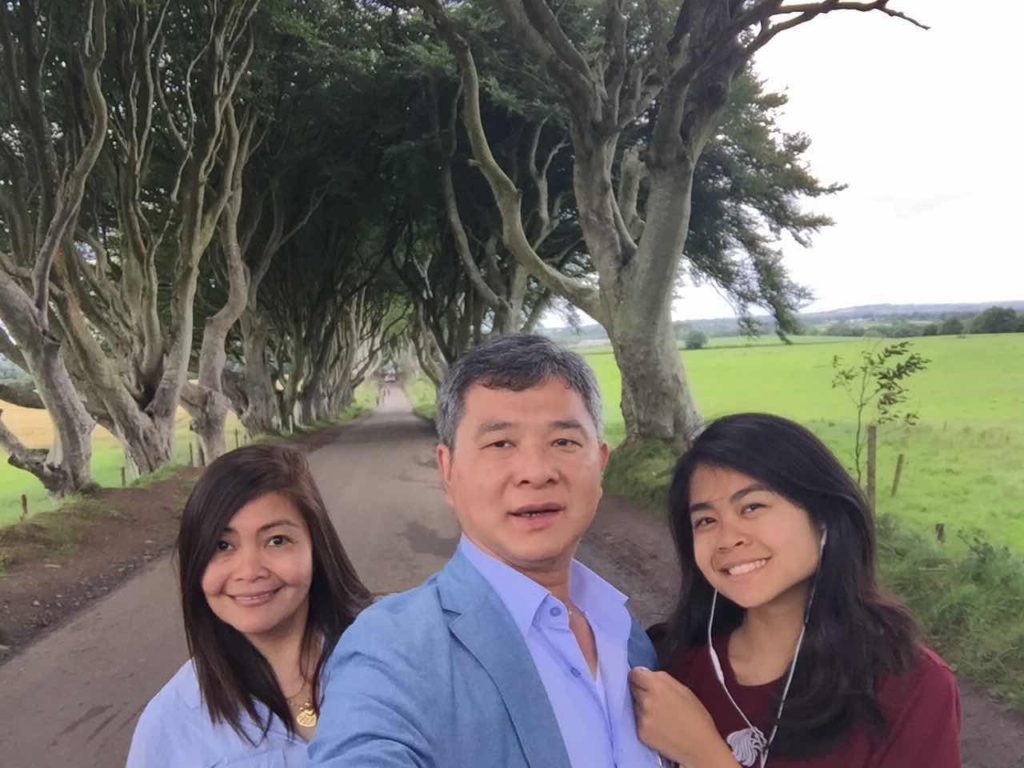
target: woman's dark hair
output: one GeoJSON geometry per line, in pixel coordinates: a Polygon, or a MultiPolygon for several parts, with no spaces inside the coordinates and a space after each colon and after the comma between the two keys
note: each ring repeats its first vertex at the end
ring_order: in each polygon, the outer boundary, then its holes
{"type": "MultiPolygon", "coordinates": [[[[865,724],[876,738],[884,734],[887,724],[874,692],[879,675],[906,673],[918,658],[915,621],[905,609],[882,594],[876,580],[874,522],[869,508],[858,487],[828,448],[806,428],[786,419],[768,414],[746,413],[723,417],[709,424],[676,466],[670,493],[670,521],[682,575],[679,600],[670,624],[670,644],[675,652],[705,644],[713,589],[696,565],[690,513],[690,483],[698,466],[731,469],[755,479],[808,512],[815,525],[828,531],[802,648],[771,752],[796,758],[823,754],[836,747],[854,724],[865,724]]],[[[743,609],[719,594],[714,634],[730,633],[742,623],[743,609]]]]}
{"type": "Polygon", "coordinates": [[[230,520],[246,504],[266,494],[277,493],[293,501],[309,531],[312,549],[312,573],[308,614],[302,642],[302,659],[318,659],[310,676],[313,707],[319,708],[322,669],[336,642],[371,598],[348,558],[328,515],[303,454],[293,448],[271,445],[249,445],[225,454],[210,464],[194,488],[184,509],[177,545],[177,554],[185,631],[203,699],[213,722],[225,721],[247,739],[240,720],[244,711],[267,734],[272,715],[262,719],[256,703],[261,702],[292,731],[293,721],[288,703],[268,662],[241,633],[217,617],[210,608],[202,588],[202,577],[230,520]]]}

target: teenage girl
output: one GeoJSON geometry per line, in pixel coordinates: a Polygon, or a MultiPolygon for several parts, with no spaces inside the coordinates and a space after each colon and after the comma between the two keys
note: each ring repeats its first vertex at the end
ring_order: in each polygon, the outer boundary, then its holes
{"type": "Polygon", "coordinates": [[[875,573],[875,535],[871,513],[859,490],[831,452],[807,430],[791,421],[765,414],[739,414],[718,419],[703,432],[677,465],[670,494],[670,518],[682,574],[682,589],[676,610],[669,623],[665,673],[636,668],[631,676],[641,739],[665,756],[690,768],[798,768],[959,768],[960,707],[955,677],[940,657],[916,640],[914,621],[907,611],[880,591],[875,573]]]}

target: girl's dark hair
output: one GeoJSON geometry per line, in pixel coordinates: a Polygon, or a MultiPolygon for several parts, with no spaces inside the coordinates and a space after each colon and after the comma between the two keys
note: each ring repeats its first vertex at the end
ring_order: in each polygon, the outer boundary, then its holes
{"type": "MultiPolygon", "coordinates": [[[[682,575],[679,601],[670,622],[670,646],[676,652],[705,644],[713,590],[695,563],[692,528],[689,512],[691,479],[698,466],[727,468],[754,478],[808,512],[814,523],[828,532],[816,580],[816,589],[798,662],[771,752],[797,758],[824,754],[836,747],[854,724],[866,724],[873,736],[882,737],[887,726],[874,689],[880,675],[906,673],[918,658],[915,621],[905,609],[882,594],[876,580],[874,525],[871,512],[858,487],[827,447],[807,429],[787,419],[767,414],[745,413],[723,417],[709,424],[676,466],[670,493],[670,519],[682,575]]],[[[714,634],[730,633],[742,623],[743,609],[719,594],[714,634]]]]}
{"type": "Polygon", "coordinates": [[[266,494],[277,493],[293,501],[308,528],[312,547],[312,574],[308,615],[302,643],[302,659],[318,659],[311,676],[312,704],[319,711],[321,672],[336,642],[371,598],[348,558],[328,515],[303,454],[295,449],[272,445],[249,445],[225,454],[210,464],[194,488],[184,509],[177,545],[180,584],[185,631],[203,699],[213,722],[225,721],[244,738],[248,738],[242,726],[243,712],[266,733],[271,723],[271,713],[262,719],[256,703],[261,702],[293,732],[293,720],[288,703],[268,662],[242,634],[216,616],[210,608],[202,588],[202,577],[231,518],[246,504],[266,494]]]}

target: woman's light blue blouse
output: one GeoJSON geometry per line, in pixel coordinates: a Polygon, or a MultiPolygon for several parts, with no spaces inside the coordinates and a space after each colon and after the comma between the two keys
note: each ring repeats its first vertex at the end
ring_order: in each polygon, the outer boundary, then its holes
{"type": "Polygon", "coordinates": [[[307,743],[298,736],[290,736],[280,719],[274,717],[266,737],[261,740],[261,729],[243,714],[243,727],[258,745],[251,744],[225,723],[214,724],[202,702],[193,663],[189,661],[184,664],[173,677],[146,706],[135,729],[125,768],[273,768],[307,768],[307,743]]]}

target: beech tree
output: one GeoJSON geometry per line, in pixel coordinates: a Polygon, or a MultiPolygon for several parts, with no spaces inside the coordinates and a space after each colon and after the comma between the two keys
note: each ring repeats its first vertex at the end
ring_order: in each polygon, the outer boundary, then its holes
{"type": "Polygon", "coordinates": [[[150,472],[171,459],[174,421],[192,357],[195,298],[202,257],[216,235],[218,223],[230,197],[244,129],[233,131],[230,111],[254,50],[250,26],[257,0],[237,0],[209,5],[121,2],[117,5],[114,27],[117,32],[108,63],[110,74],[106,81],[112,104],[109,148],[93,177],[89,216],[83,216],[74,239],[87,245],[67,250],[55,273],[54,305],[61,324],[73,377],[97,419],[123,443],[127,455],[140,472],[150,472]]]}
{"type": "Polygon", "coordinates": [[[0,352],[26,370],[34,381],[39,400],[51,415],[56,432],[51,450],[28,449],[0,420],[0,443],[8,453],[10,463],[35,475],[51,493],[60,495],[91,488],[91,436],[95,423],[73,382],[64,358],[65,344],[51,320],[52,275],[55,263],[70,254],[87,182],[104,145],[108,124],[101,70],[107,46],[107,9],[105,0],[94,0],[81,7],[47,5],[45,12],[33,0],[13,0],[0,7],[0,245],[0,352]]]}
{"type": "Polygon", "coordinates": [[[573,173],[575,202],[587,250],[596,270],[597,282],[568,277],[540,259],[525,230],[521,207],[522,189],[494,157],[482,117],[480,76],[474,53],[456,13],[461,6],[446,7],[440,0],[418,0],[457,60],[465,96],[462,116],[476,162],[488,182],[502,219],[504,245],[547,287],[593,317],[607,330],[622,377],[622,408],[628,440],[658,439],[682,447],[701,423],[684,376],[671,325],[671,304],[684,256],[692,208],[693,182],[699,159],[714,135],[734,84],[756,53],[780,34],[829,13],[848,10],[877,12],[921,25],[882,0],[791,3],[775,0],[679,0],[666,4],[608,0],[598,6],[564,6],[557,9],[544,0],[495,0],[494,5],[526,59],[556,88],[568,120],[574,160],[573,173]],[[639,125],[650,123],[645,140],[630,145],[639,125]],[[640,207],[640,184],[648,190],[640,207]]]}

